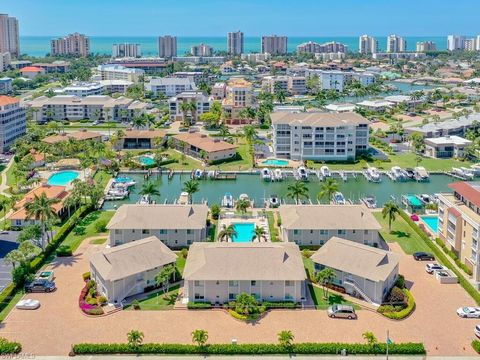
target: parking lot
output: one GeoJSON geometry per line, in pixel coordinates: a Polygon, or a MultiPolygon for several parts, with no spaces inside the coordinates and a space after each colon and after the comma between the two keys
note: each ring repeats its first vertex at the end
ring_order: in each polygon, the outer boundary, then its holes
{"type": "Polygon", "coordinates": [[[18,232],[11,231],[6,234],[0,234],[0,292],[11,282],[11,270],[12,266],[5,263],[4,258],[10,251],[16,249],[18,246],[16,239],[18,232]]]}
{"type": "Polygon", "coordinates": [[[91,254],[101,249],[103,245],[92,245],[85,241],[72,258],[63,258],[50,266],[55,272],[58,290],[50,294],[27,294],[29,298],[39,299],[43,305],[37,311],[13,310],[0,327],[0,336],[22,342],[24,352],[39,355],[67,355],[72,344],[83,342],[125,342],[127,332],[135,328],[145,333],[145,342],[168,342],[191,343],[191,333],[195,328],[208,330],[210,343],[229,342],[234,338],[240,343],[277,342],[277,333],[285,329],[292,330],[296,342],[363,342],[362,333],[370,330],[383,342],[388,331],[393,342],[423,342],[430,356],[474,355],[470,343],[474,337],[473,328],[480,320],[459,318],[456,314],[457,307],[472,305],[473,301],[458,284],[440,285],[435,278],[424,271],[425,263],[414,261],[411,256],[404,255],[398,246],[393,245],[393,250],[401,255],[400,272],[406,276],[417,304],[416,310],[410,317],[402,321],[389,320],[372,311],[362,310],[358,312],[358,320],[329,319],[325,311],[309,310],[296,311],[288,310],[272,311],[255,324],[246,324],[235,319],[221,310],[197,311],[180,310],[158,311],[122,311],[103,317],[94,318],[83,315],[78,307],[78,298],[82,285],[82,273],[89,270],[88,259],[91,254]]]}

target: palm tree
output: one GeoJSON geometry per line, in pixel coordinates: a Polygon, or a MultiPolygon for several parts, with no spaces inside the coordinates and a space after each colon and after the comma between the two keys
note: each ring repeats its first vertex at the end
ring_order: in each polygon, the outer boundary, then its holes
{"type": "Polygon", "coordinates": [[[187,180],[183,185],[182,191],[186,192],[188,193],[189,203],[192,203],[193,201],[193,194],[199,191],[199,182],[194,180],[187,180]]]}
{"type": "Polygon", "coordinates": [[[147,122],[144,116],[137,116],[132,119],[132,126],[135,128],[139,129],[145,127],[147,124],[147,122]]]}
{"type": "Polygon", "coordinates": [[[156,196],[160,197],[160,193],[155,184],[147,181],[143,184],[141,189],[139,193],[141,195],[156,196]]]}
{"type": "Polygon", "coordinates": [[[254,126],[250,125],[246,125],[243,130],[243,134],[247,142],[247,143],[252,144],[257,136],[257,132],[254,126]]]}
{"type": "Polygon", "coordinates": [[[144,336],[143,332],[136,330],[131,330],[127,335],[128,344],[133,347],[137,347],[143,342],[144,336]]]}
{"type": "Polygon", "coordinates": [[[254,230],[254,238],[258,239],[260,242],[261,238],[264,238],[266,241],[266,232],[264,228],[259,226],[256,226],[254,230]]]}
{"type": "Polygon", "coordinates": [[[175,274],[175,267],[172,263],[168,265],[164,266],[161,270],[155,277],[155,279],[157,286],[161,286],[165,288],[165,293],[168,293],[169,289],[170,281],[171,277],[175,274]]]}
{"type": "Polygon", "coordinates": [[[398,206],[395,202],[391,201],[388,201],[384,206],[382,210],[382,215],[384,219],[388,216],[389,230],[390,232],[391,230],[391,225],[392,221],[395,221],[396,216],[400,211],[400,210],[398,206]]]}
{"type": "Polygon", "coordinates": [[[325,199],[329,203],[332,199],[334,194],[338,191],[339,187],[339,185],[337,181],[332,178],[327,178],[327,179],[321,186],[320,191],[317,196],[318,200],[325,199]]]}
{"type": "Polygon", "coordinates": [[[228,239],[232,239],[237,236],[237,233],[233,225],[229,225],[229,226],[221,230],[218,235],[218,238],[221,242],[223,239],[227,239],[225,240],[228,241],[228,239]]]}
{"type": "Polygon", "coordinates": [[[206,343],[208,339],[208,332],[205,330],[200,329],[196,329],[191,333],[192,337],[192,342],[196,343],[199,347],[205,346],[206,343]]]}
{"type": "Polygon", "coordinates": [[[39,221],[41,225],[42,231],[42,248],[44,248],[44,237],[46,226],[47,221],[53,219],[57,217],[57,213],[53,207],[54,204],[59,202],[60,200],[56,198],[49,199],[44,192],[40,196],[34,195],[33,201],[29,202],[25,205],[27,219],[34,219],[39,221]]]}
{"type": "Polygon", "coordinates": [[[0,197],[0,207],[3,213],[3,218],[4,220],[3,225],[3,229],[5,229],[5,225],[6,221],[5,222],[6,211],[8,207],[11,202],[11,200],[5,197],[0,197]]]}
{"type": "Polygon", "coordinates": [[[288,330],[283,330],[278,333],[278,341],[281,346],[285,348],[291,347],[293,345],[294,337],[292,331],[288,330]]]}
{"type": "Polygon", "coordinates": [[[332,282],[335,277],[335,272],[330,268],[324,268],[324,269],[317,273],[316,276],[316,281],[321,284],[322,284],[324,291],[324,298],[328,300],[328,289],[327,285],[332,282]]]}
{"type": "Polygon", "coordinates": [[[289,197],[295,200],[297,204],[299,203],[301,198],[304,198],[308,196],[308,189],[303,181],[297,181],[287,186],[287,197],[289,197]]]}
{"type": "Polygon", "coordinates": [[[245,199],[239,199],[236,204],[236,210],[243,214],[245,214],[247,210],[250,206],[251,205],[249,200],[245,199]]]}

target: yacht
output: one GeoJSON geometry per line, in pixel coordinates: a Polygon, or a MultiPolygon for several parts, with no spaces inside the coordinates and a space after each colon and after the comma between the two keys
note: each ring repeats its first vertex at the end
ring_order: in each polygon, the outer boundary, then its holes
{"type": "Polygon", "coordinates": [[[150,196],[150,195],[146,194],[148,195],[142,195],[142,196],[137,203],[137,204],[144,205],[151,204],[152,202],[150,196]]]}
{"type": "Polygon", "coordinates": [[[264,181],[272,181],[272,173],[270,169],[266,168],[265,168],[261,170],[261,176],[264,181]]]}
{"type": "Polygon", "coordinates": [[[367,208],[371,209],[375,209],[377,206],[376,197],[372,195],[369,195],[362,198],[361,197],[361,201],[367,208]]]}
{"type": "Polygon", "coordinates": [[[347,204],[347,202],[344,196],[341,192],[335,192],[333,196],[333,203],[337,205],[343,205],[347,204]]]}
{"type": "Polygon", "coordinates": [[[406,171],[404,171],[401,167],[397,166],[393,166],[391,169],[391,175],[393,180],[396,181],[402,181],[407,180],[408,177],[406,171]]]}
{"type": "Polygon", "coordinates": [[[370,167],[366,170],[365,175],[368,180],[368,181],[377,183],[381,182],[381,177],[379,171],[374,167],[370,167]]]}
{"type": "Polygon", "coordinates": [[[475,171],[471,168],[461,167],[464,173],[466,178],[471,179],[473,179],[475,176],[475,171]]]}
{"type": "Polygon", "coordinates": [[[129,177],[118,177],[113,180],[115,184],[116,183],[121,183],[127,186],[127,187],[131,187],[135,185],[136,183],[134,180],[129,177]]]}
{"type": "Polygon", "coordinates": [[[418,196],[421,201],[426,204],[428,204],[432,202],[432,200],[430,196],[431,195],[426,194],[422,194],[418,196]]]}
{"type": "Polygon", "coordinates": [[[274,172],[274,179],[277,181],[282,181],[283,179],[283,173],[281,169],[275,169],[274,172]]]}
{"type": "Polygon", "coordinates": [[[327,178],[325,177],[330,177],[331,175],[330,168],[329,170],[328,166],[323,166],[320,168],[320,172],[322,176],[322,177],[327,178]]]}
{"type": "Polygon", "coordinates": [[[415,167],[414,170],[414,177],[416,181],[429,181],[429,175],[425,168],[423,167],[415,167]]]}
{"type": "Polygon", "coordinates": [[[234,204],[234,202],[233,197],[231,193],[225,193],[225,194],[222,200],[222,206],[228,208],[233,208],[234,204]]]}
{"type": "Polygon", "coordinates": [[[195,170],[193,175],[194,179],[199,179],[203,177],[204,171],[200,169],[197,169],[195,170]]]}
{"type": "Polygon", "coordinates": [[[413,169],[411,168],[406,168],[405,171],[406,174],[409,179],[414,179],[415,177],[415,173],[413,169]]]}
{"type": "Polygon", "coordinates": [[[307,181],[308,181],[308,173],[307,169],[303,166],[301,166],[297,168],[294,173],[296,180],[307,181]]]}
{"type": "Polygon", "coordinates": [[[272,208],[276,208],[280,205],[279,200],[277,196],[278,195],[270,195],[269,200],[269,207],[272,208]]]}
{"type": "Polygon", "coordinates": [[[178,204],[183,205],[187,205],[189,202],[189,196],[188,192],[181,192],[180,196],[177,202],[178,204]]]}

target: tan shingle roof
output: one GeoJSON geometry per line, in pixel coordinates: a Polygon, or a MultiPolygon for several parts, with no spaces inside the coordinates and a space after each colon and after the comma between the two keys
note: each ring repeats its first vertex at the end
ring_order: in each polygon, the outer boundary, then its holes
{"type": "Polygon", "coordinates": [[[109,248],[93,255],[90,260],[91,263],[103,279],[113,281],[154,269],[172,263],[176,261],[177,255],[172,251],[156,237],[153,236],[148,238],[109,248]]]}
{"type": "Polygon", "coordinates": [[[303,126],[337,126],[350,124],[351,125],[369,124],[368,120],[362,116],[354,112],[334,113],[325,113],[321,112],[303,113],[275,112],[270,115],[271,117],[272,124],[285,124],[303,126]]]}
{"type": "Polygon", "coordinates": [[[323,265],[330,268],[339,270],[374,281],[383,281],[387,279],[399,263],[399,256],[391,252],[336,237],[332,237],[332,238],[309,258],[316,263],[323,265]]]}
{"type": "Polygon", "coordinates": [[[282,205],[279,209],[280,216],[282,220],[282,226],[286,229],[305,229],[309,230],[318,229],[343,229],[347,230],[360,229],[373,229],[380,230],[381,226],[372,214],[371,211],[362,205],[282,205]]]}
{"type": "Polygon", "coordinates": [[[279,280],[305,280],[305,272],[300,252],[298,246],[293,243],[226,243],[216,242],[214,243],[195,243],[190,246],[189,252],[183,276],[187,280],[268,280],[272,281],[279,280]]]}
{"type": "Polygon", "coordinates": [[[120,207],[112,218],[107,226],[108,229],[200,229],[205,228],[208,211],[208,206],[204,205],[151,205],[127,204],[120,207]]]}
{"type": "Polygon", "coordinates": [[[60,134],[48,136],[43,139],[43,141],[49,144],[53,144],[64,141],[68,141],[70,139],[80,141],[84,140],[99,139],[101,138],[101,134],[97,132],[88,131],[86,130],[81,130],[83,131],[78,131],[70,133],[60,134]]]}
{"type": "Polygon", "coordinates": [[[125,130],[123,138],[142,139],[151,139],[160,137],[161,138],[165,137],[166,133],[165,131],[159,130],[150,129],[148,130],[135,130],[131,129],[133,130],[125,130]]]}
{"type": "Polygon", "coordinates": [[[182,141],[186,143],[196,147],[209,153],[219,151],[232,150],[237,148],[237,146],[229,143],[222,140],[212,138],[206,135],[198,133],[184,133],[182,134],[175,135],[172,137],[179,141],[182,141]]]}

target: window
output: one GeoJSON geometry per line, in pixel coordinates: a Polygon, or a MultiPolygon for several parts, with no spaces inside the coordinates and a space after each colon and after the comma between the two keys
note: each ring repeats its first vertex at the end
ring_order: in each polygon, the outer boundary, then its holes
{"type": "Polygon", "coordinates": [[[369,231],[368,230],[364,230],[364,234],[367,235],[368,235],[369,231]]]}
{"type": "Polygon", "coordinates": [[[142,234],[150,234],[150,230],[146,229],[143,229],[142,232],[142,234]]]}
{"type": "Polygon", "coordinates": [[[187,234],[192,234],[193,231],[191,229],[187,229],[187,234]]]}
{"type": "Polygon", "coordinates": [[[168,234],[168,231],[163,229],[161,229],[160,232],[160,234],[168,234]]]}
{"type": "Polygon", "coordinates": [[[238,286],[238,281],[232,280],[229,281],[229,286],[234,287],[238,286]]]}
{"type": "Polygon", "coordinates": [[[195,297],[196,300],[200,300],[204,299],[204,296],[199,294],[200,293],[195,293],[194,297],[195,297]]]}
{"type": "Polygon", "coordinates": [[[285,282],[285,286],[293,286],[293,282],[288,280],[286,281],[285,282]]]}
{"type": "Polygon", "coordinates": [[[300,230],[295,229],[293,232],[294,235],[299,235],[300,234],[300,230]]]}
{"type": "Polygon", "coordinates": [[[252,280],[254,281],[251,281],[251,286],[256,286],[256,281],[252,280]]]}
{"type": "Polygon", "coordinates": [[[203,286],[203,281],[195,280],[194,282],[194,286],[203,286]]]}
{"type": "Polygon", "coordinates": [[[236,294],[234,293],[229,293],[229,300],[235,300],[236,298],[236,294]]]}
{"type": "Polygon", "coordinates": [[[119,235],[123,232],[121,230],[117,229],[115,229],[115,234],[119,235]]]}
{"type": "Polygon", "coordinates": [[[320,230],[320,235],[328,235],[328,230],[320,230]]]}
{"type": "Polygon", "coordinates": [[[337,234],[340,235],[346,235],[346,230],[343,230],[339,229],[338,231],[337,229],[337,234]]]}

